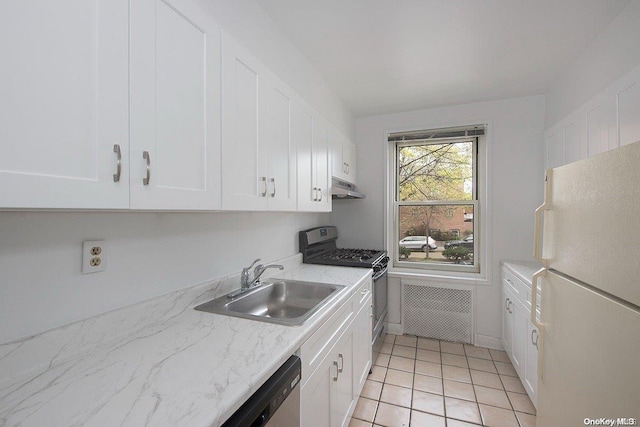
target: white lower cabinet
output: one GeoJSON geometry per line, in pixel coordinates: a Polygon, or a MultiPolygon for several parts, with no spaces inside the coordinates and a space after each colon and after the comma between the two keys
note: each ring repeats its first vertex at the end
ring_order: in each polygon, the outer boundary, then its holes
{"type": "Polygon", "coordinates": [[[514,293],[509,287],[509,285],[503,283],[503,333],[502,340],[504,349],[508,354],[516,371],[521,374],[524,368],[525,346],[525,342],[523,338],[526,334],[526,313],[524,305],[516,298],[514,293]]]}
{"type": "Polygon", "coordinates": [[[505,351],[510,355],[512,351],[514,321],[510,311],[510,307],[513,303],[513,294],[503,282],[502,289],[502,344],[505,351]]]}
{"type": "Polygon", "coordinates": [[[371,346],[372,340],[372,329],[371,325],[373,315],[372,296],[369,295],[363,307],[361,308],[354,321],[354,328],[357,332],[354,335],[354,350],[353,354],[354,364],[354,388],[359,395],[369,374],[372,364],[372,350],[371,346]]]}
{"type": "Polygon", "coordinates": [[[527,304],[527,298],[530,293],[531,285],[515,277],[513,273],[503,267],[502,272],[502,342],[504,350],[508,355],[526,391],[535,406],[537,402],[536,396],[537,390],[537,330],[530,320],[530,304],[527,304]]]}
{"type": "Polygon", "coordinates": [[[348,301],[302,346],[300,352],[302,361],[301,412],[301,426],[306,427],[343,427],[348,425],[371,365],[371,279],[368,279],[348,301]]]}

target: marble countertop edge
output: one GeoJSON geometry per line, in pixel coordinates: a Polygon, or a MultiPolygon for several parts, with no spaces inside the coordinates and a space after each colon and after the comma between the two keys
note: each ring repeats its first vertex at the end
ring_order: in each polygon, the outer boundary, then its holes
{"type": "Polygon", "coordinates": [[[232,290],[238,277],[229,276],[56,329],[18,342],[0,345],[0,426],[70,425],[97,426],[108,420],[110,425],[131,426],[145,425],[156,426],[188,425],[205,427],[220,425],[292,355],[312,333],[354,293],[355,287],[371,274],[371,270],[365,269],[301,264],[299,257],[293,256],[284,271],[277,271],[271,277],[340,284],[349,286],[301,326],[287,326],[195,311],[194,306],[232,290]]]}

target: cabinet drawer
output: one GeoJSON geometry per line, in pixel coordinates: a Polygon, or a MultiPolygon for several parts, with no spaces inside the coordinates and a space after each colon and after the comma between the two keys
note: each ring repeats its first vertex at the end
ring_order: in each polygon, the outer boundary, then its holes
{"type": "Polygon", "coordinates": [[[300,349],[300,355],[302,363],[302,384],[304,384],[317,368],[340,336],[349,326],[356,312],[354,308],[358,305],[360,293],[353,296],[335,313],[304,343],[300,349]]]}
{"type": "Polygon", "coordinates": [[[524,282],[508,269],[504,268],[502,270],[502,277],[504,284],[510,288],[514,295],[518,300],[524,304],[528,301],[527,297],[529,294],[529,301],[530,299],[530,286],[524,282]]]}
{"type": "Polygon", "coordinates": [[[357,298],[357,303],[354,308],[355,313],[361,310],[360,309],[366,305],[368,299],[372,292],[372,279],[369,277],[362,283],[356,291],[355,297],[357,298]]]}

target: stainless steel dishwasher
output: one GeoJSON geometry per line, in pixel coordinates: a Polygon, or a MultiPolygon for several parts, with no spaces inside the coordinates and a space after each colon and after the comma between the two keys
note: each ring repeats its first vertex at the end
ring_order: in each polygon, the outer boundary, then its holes
{"type": "Polygon", "coordinates": [[[223,425],[223,427],[258,427],[262,426],[277,427],[300,427],[300,395],[301,363],[299,357],[291,356],[223,425]]]}

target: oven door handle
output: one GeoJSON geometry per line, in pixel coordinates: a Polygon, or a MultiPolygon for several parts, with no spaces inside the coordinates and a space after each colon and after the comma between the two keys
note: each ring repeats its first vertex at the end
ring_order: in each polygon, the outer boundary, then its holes
{"type": "Polygon", "coordinates": [[[374,280],[374,281],[381,277],[385,274],[387,273],[388,267],[389,266],[385,266],[383,269],[374,274],[372,280],[374,280]]]}

